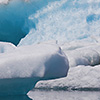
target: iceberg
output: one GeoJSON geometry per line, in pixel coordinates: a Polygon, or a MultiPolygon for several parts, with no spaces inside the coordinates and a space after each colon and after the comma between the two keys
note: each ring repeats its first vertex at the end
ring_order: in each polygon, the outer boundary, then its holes
{"type": "Polygon", "coordinates": [[[69,62],[69,66],[71,67],[75,67],[79,65],[89,65],[94,66],[100,64],[100,44],[99,43],[95,43],[80,41],[74,41],[72,42],[66,43],[62,45],[61,46],[62,49],[65,53],[68,58],[69,62]]]}
{"type": "Polygon", "coordinates": [[[60,45],[63,51],[66,55],[68,59],[69,63],[69,67],[70,67],[68,72],[68,76],[64,78],[51,80],[41,81],[38,82],[35,87],[37,89],[45,89],[62,90],[66,90],[70,91],[70,90],[87,91],[100,91],[100,73],[99,75],[100,69],[100,43],[98,42],[99,43],[95,43],[80,41],[72,41],[74,42],[69,42],[62,45],[60,45]]]}
{"type": "Polygon", "coordinates": [[[41,80],[45,80],[58,78],[65,77],[67,74],[69,68],[69,64],[67,58],[60,48],[56,45],[43,43],[38,44],[29,46],[13,47],[13,45],[8,43],[9,44],[5,43],[0,43],[1,44],[2,44],[2,48],[1,46],[0,49],[3,49],[3,48],[8,46],[10,50],[9,49],[6,53],[5,49],[4,50],[5,52],[1,52],[0,55],[0,90],[0,95],[11,95],[26,94],[34,87],[37,81],[41,80]]]}
{"type": "Polygon", "coordinates": [[[87,0],[82,1],[76,0],[19,0],[0,0],[0,41],[4,41],[0,43],[0,90],[1,88],[0,95],[9,94],[25,94],[32,89],[39,80],[47,80],[40,82],[36,85],[36,88],[46,87],[55,88],[79,89],[83,88],[84,89],[91,88],[99,89],[99,80],[100,50],[100,0],[95,1],[91,0],[87,1],[87,0]],[[67,76],[67,72],[69,77],[66,78],[47,81],[49,79],[53,79],[67,76]],[[69,66],[70,68],[69,72],[68,72],[69,66]],[[12,43],[5,43],[10,42],[12,43]],[[18,45],[16,46],[13,45],[18,45]]]}
{"type": "Polygon", "coordinates": [[[70,90],[68,91],[72,90],[87,91],[100,91],[100,73],[99,75],[100,71],[100,65],[94,66],[95,67],[81,65],[80,66],[74,67],[69,69],[69,72],[67,77],[65,78],[52,80],[40,81],[36,84],[35,88],[38,89],[46,89],[61,90],[70,90]]]}

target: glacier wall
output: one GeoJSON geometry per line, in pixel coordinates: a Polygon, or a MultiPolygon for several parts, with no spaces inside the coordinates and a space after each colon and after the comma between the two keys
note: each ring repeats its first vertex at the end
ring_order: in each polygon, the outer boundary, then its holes
{"type": "Polygon", "coordinates": [[[52,40],[56,40],[60,42],[61,43],[72,41],[82,40],[87,41],[93,42],[97,42],[94,38],[94,36],[99,36],[100,34],[100,0],[96,1],[90,0],[89,1],[85,0],[59,0],[48,4],[47,6],[39,10],[35,13],[30,16],[29,18],[35,23],[36,27],[35,29],[33,28],[32,28],[27,36],[21,41],[20,45],[24,44],[24,45],[36,43],[43,41],[52,40]]]}
{"type": "Polygon", "coordinates": [[[22,38],[25,37],[20,43],[20,45],[24,44],[22,45],[37,43],[42,41],[51,40],[57,40],[60,42],[67,42],[75,40],[82,40],[82,39],[92,42],[90,41],[95,41],[94,36],[99,36],[100,34],[100,23],[99,25],[100,19],[100,0],[95,1],[91,0],[87,1],[88,0],[81,1],[83,0],[45,0],[9,0],[11,1],[7,0],[3,1],[4,0],[0,0],[0,41],[4,41],[11,42],[16,45],[17,45],[22,38]]]}

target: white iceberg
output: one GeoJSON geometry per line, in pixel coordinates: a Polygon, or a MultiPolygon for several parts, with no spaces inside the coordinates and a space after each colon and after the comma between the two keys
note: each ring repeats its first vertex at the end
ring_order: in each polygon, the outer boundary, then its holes
{"type": "MultiPolygon", "coordinates": [[[[35,85],[37,81],[42,80],[53,79],[63,77],[65,77],[67,74],[69,66],[67,58],[60,48],[59,47],[55,45],[45,44],[36,44],[38,45],[24,46],[18,47],[13,50],[9,50],[9,52],[0,53],[0,91],[0,95],[19,94],[25,94],[32,89],[35,85]]],[[[11,45],[8,46],[11,47],[11,45]]]]}
{"type": "Polygon", "coordinates": [[[99,11],[100,9],[97,2],[89,2],[86,0],[80,2],[76,0],[62,0],[58,1],[52,0],[30,0],[30,2],[24,2],[24,0],[9,0],[0,0],[0,41],[6,41],[14,43],[15,45],[20,44],[19,45],[28,45],[39,42],[44,41],[55,39],[63,43],[67,41],[75,41],[70,43],[65,43],[64,45],[60,45],[62,50],[57,46],[56,47],[57,42],[51,44],[45,43],[35,45],[16,47],[11,44],[5,43],[0,43],[0,89],[2,90],[0,93],[1,95],[6,94],[26,94],[29,90],[33,88],[37,81],[42,80],[58,78],[66,76],[68,71],[68,66],[72,67],[69,72],[68,78],[58,79],[61,81],[46,81],[46,84],[40,82],[40,85],[36,85],[36,87],[41,87],[41,83],[45,88],[47,85],[52,87],[57,86],[73,87],[84,88],[95,86],[98,87],[100,86],[95,84],[99,82],[99,77],[97,69],[99,69],[99,66],[93,68],[91,67],[100,64],[100,51],[99,38],[100,26],[99,19],[100,21],[99,11]],[[91,72],[95,76],[92,86],[90,80],[93,79],[91,72]],[[82,42],[76,43],[77,40],[82,40],[86,43],[82,42]],[[92,12],[95,16],[90,20],[92,12]],[[23,40],[22,38],[27,34],[28,34],[23,40]],[[69,59],[67,61],[66,55],[69,59]],[[84,66],[77,66],[79,65],[86,65],[84,66]],[[64,50],[65,54],[61,51],[64,50]],[[49,3],[53,1],[56,2],[49,3]],[[21,38],[21,42],[19,43],[20,40],[21,38]],[[82,80],[83,78],[85,81],[82,80]]]}
{"type": "Polygon", "coordinates": [[[93,43],[80,41],[75,42],[77,41],[73,42],[71,42],[63,44],[61,47],[62,49],[65,53],[68,58],[69,62],[69,66],[72,67],[74,67],[80,65],[89,65],[93,66],[99,64],[100,62],[100,44],[98,43],[93,43]]]}
{"type": "Polygon", "coordinates": [[[94,67],[88,66],[79,66],[71,68],[69,70],[68,76],[65,78],[52,80],[46,81],[41,81],[36,84],[35,88],[49,89],[53,89],[57,90],[55,89],[70,90],[88,90],[86,91],[93,90],[100,90],[100,65],[94,67]]]}
{"type": "Polygon", "coordinates": [[[66,43],[62,45],[61,46],[62,49],[65,53],[69,61],[69,65],[70,69],[69,68],[68,76],[64,78],[60,79],[58,79],[47,81],[49,80],[45,81],[41,81],[36,84],[35,88],[52,89],[59,89],[70,90],[68,89],[75,90],[100,90],[100,44],[98,43],[93,43],[78,41],[79,42],[74,42],[66,43]]]}

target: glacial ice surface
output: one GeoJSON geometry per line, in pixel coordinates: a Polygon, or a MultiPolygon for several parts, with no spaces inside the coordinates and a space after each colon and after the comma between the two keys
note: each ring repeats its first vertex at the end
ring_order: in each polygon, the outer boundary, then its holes
{"type": "Polygon", "coordinates": [[[65,78],[58,79],[45,81],[41,81],[36,84],[35,88],[43,89],[47,89],[62,90],[86,90],[84,91],[95,90],[93,91],[98,90],[96,91],[100,90],[100,65],[94,66],[95,67],[81,65],[73,68],[71,68],[69,69],[68,76],[65,78]]]}
{"type": "Polygon", "coordinates": [[[81,41],[77,41],[73,42],[66,43],[62,45],[61,46],[62,50],[63,50],[68,58],[69,62],[69,66],[72,67],[74,67],[80,65],[91,65],[92,66],[100,64],[100,44],[98,43],[93,43],[81,41]]]}
{"type": "MultiPolygon", "coordinates": [[[[0,66],[1,79],[0,84],[4,83],[10,84],[11,88],[14,88],[16,81],[19,84],[15,86],[21,87],[20,91],[15,89],[19,93],[28,91],[33,88],[36,82],[41,79],[51,79],[61,77],[67,75],[68,66],[68,62],[69,60],[69,65],[70,69],[68,75],[66,78],[49,81],[45,81],[39,82],[36,86],[36,88],[46,87],[54,88],[58,87],[63,88],[70,88],[74,89],[81,88],[91,88],[99,89],[100,77],[99,79],[100,49],[100,0],[56,0],[58,1],[52,0],[30,0],[30,2],[26,2],[19,0],[11,0],[8,4],[8,0],[4,2],[1,0],[0,3],[0,41],[8,41],[18,45],[17,49],[15,46],[8,44],[0,43],[0,66]],[[60,48],[56,47],[57,43],[62,49],[66,55],[63,54],[60,48]],[[47,41],[52,40],[57,42],[49,42],[39,43],[42,41],[47,41]],[[36,45],[32,45],[30,44],[41,43],[36,45]],[[31,45],[29,46],[22,46],[24,45],[31,45]],[[65,71],[65,64],[67,68],[65,71]],[[59,66],[62,65],[63,69],[59,66]],[[24,85],[23,88],[20,84],[24,85]],[[27,36],[22,39],[25,35],[27,36]],[[19,40],[21,42],[18,44],[19,40]],[[48,45],[48,43],[51,44],[52,45],[48,45]],[[68,60],[67,61],[66,57],[67,56],[68,60]],[[53,64],[52,68],[50,66],[53,64]],[[21,67],[18,65],[22,65],[21,67]],[[34,80],[34,84],[32,83],[34,80]]],[[[9,87],[5,87],[7,84],[3,84],[5,88],[3,90],[8,89],[10,94],[9,87]]]]}
{"type": "Polygon", "coordinates": [[[25,94],[32,89],[35,85],[37,81],[42,80],[53,79],[57,78],[64,77],[66,76],[68,71],[69,65],[67,58],[60,48],[56,45],[52,45],[43,43],[44,44],[39,44],[28,46],[15,47],[14,48],[12,44],[6,43],[0,43],[0,50],[7,50],[2,48],[8,46],[9,48],[8,52],[1,52],[0,55],[0,91],[0,95],[19,94],[25,94]],[[13,47],[13,51],[12,48],[12,46],[13,47]]]}
{"type": "Polygon", "coordinates": [[[48,3],[48,5],[40,9],[35,13],[29,16],[29,20],[30,19],[35,23],[36,27],[35,29],[33,28],[30,29],[29,33],[24,39],[23,38],[19,44],[20,45],[29,45],[35,43],[42,42],[40,41],[56,40],[63,43],[65,42],[69,42],[74,41],[81,40],[93,42],[97,42],[94,37],[96,36],[100,38],[100,4],[100,0],[94,0],[96,1],[90,0],[58,0],[54,0],[54,2],[48,3]]]}
{"type": "Polygon", "coordinates": [[[53,80],[41,81],[36,84],[35,88],[44,89],[48,89],[61,90],[59,89],[64,90],[80,90],[89,91],[93,90],[93,91],[97,90],[95,91],[100,91],[100,73],[99,75],[100,71],[100,42],[96,43],[93,43],[81,41],[76,41],[78,42],[69,42],[62,45],[61,46],[62,49],[66,55],[69,61],[69,67],[70,67],[69,69],[68,76],[64,78],[58,79],[53,80]]]}

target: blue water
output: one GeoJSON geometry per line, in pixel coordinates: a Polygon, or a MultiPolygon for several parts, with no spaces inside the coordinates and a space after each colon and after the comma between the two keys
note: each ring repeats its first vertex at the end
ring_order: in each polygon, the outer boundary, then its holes
{"type": "Polygon", "coordinates": [[[16,96],[2,96],[1,95],[0,100],[33,100],[26,95],[18,95],[16,96]]]}

